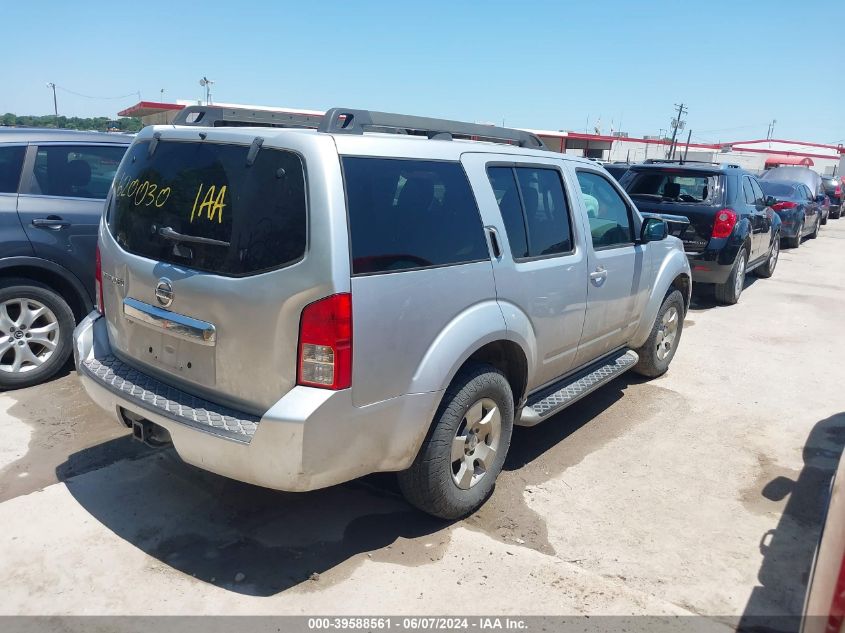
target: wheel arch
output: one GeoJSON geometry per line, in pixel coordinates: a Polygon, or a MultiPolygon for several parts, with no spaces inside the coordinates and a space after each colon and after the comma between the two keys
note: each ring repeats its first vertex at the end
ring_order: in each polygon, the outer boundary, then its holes
{"type": "Polygon", "coordinates": [[[14,257],[0,260],[0,279],[17,278],[30,279],[41,283],[51,288],[59,294],[66,300],[72,311],[77,322],[81,321],[93,306],[93,300],[83,284],[74,274],[63,267],[51,261],[32,257],[14,257]]]}

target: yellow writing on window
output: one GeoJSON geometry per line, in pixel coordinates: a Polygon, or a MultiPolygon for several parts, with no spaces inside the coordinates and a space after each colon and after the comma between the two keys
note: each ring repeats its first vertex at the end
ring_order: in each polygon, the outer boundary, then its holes
{"type": "Polygon", "coordinates": [[[116,183],[116,192],[118,197],[122,197],[129,198],[135,206],[153,206],[160,208],[164,206],[169,198],[171,191],[170,187],[160,187],[156,184],[146,180],[142,181],[138,179],[131,180],[127,175],[119,179],[116,183]]]}
{"type": "Polygon", "coordinates": [[[195,199],[191,215],[190,222],[204,217],[211,222],[216,218],[218,223],[222,223],[223,210],[226,205],[225,200],[227,189],[227,185],[222,185],[219,189],[214,185],[208,186],[203,196],[204,185],[200,183],[195,199]]]}

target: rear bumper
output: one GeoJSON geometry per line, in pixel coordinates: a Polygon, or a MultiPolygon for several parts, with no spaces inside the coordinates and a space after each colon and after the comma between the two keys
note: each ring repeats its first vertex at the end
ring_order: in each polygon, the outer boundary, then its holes
{"type": "Polygon", "coordinates": [[[226,410],[223,416],[230,422],[226,428],[210,423],[197,423],[196,416],[186,417],[183,409],[197,410],[195,400],[180,406],[179,399],[185,395],[137,371],[132,372],[132,380],[146,387],[123,390],[115,386],[114,374],[111,381],[90,368],[113,356],[107,335],[105,319],[95,312],[81,322],[74,332],[74,357],[80,380],[91,398],[124,425],[122,410],[150,420],[169,431],[175,450],[184,461],[209,471],[241,481],[285,491],[307,491],[332,485],[374,472],[402,470],[411,464],[427,431],[443,391],[406,395],[363,407],[354,407],[350,390],[335,391],[297,386],[285,395],[258,419],[226,410]],[[246,420],[244,433],[232,432],[239,426],[230,420],[246,420]],[[157,397],[166,401],[166,407],[150,405],[157,397]]]}
{"type": "Polygon", "coordinates": [[[727,281],[740,248],[731,244],[726,244],[719,248],[710,248],[698,253],[686,253],[689,262],[694,283],[721,284],[727,281]]]}

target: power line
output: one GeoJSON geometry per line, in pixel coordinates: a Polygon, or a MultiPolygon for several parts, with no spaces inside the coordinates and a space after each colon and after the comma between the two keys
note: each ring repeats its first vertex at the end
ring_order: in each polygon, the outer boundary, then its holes
{"type": "Polygon", "coordinates": [[[137,95],[140,101],[140,91],[135,91],[126,95],[104,97],[94,96],[84,94],[76,92],[61,86],[56,85],[55,87],[60,90],[74,95],[79,97],[97,100],[110,100],[123,99],[128,97],[137,95]]]}

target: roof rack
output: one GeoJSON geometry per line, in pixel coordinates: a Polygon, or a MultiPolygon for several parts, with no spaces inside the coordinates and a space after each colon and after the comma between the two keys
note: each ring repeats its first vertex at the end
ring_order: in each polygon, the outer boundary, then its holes
{"type": "Polygon", "coordinates": [[[173,121],[173,125],[179,125],[211,127],[249,127],[306,128],[317,129],[324,115],[291,113],[277,111],[216,106],[198,106],[188,106],[179,111],[173,121]]]}
{"type": "Polygon", "coordinates": [[[711,161],[685,160],[681,159],[657,159],[651,158],[643,161],[643,164],[678,164],[682,165],[686,164],[701,165],[708,165],[721,166],[738,169],[742,167],[739,164],[711,161]]]}
{"type": "Polygon", "coordinates": [[[512,144],[522,147],[547,149],[542,140],[535,134],[521,130],[487,125],[424,117],[346,108],[332,108],[325,115],[289,113],[269,110],[196,105],[183,108],[172,121],[174,125],[213,127],[241,127],[252,126],[286,128],[309,128],[332,134],[362,134],[366,131],[425,136],[430,139],[447,140],[458,138],[512,144]]]}
{"type": "Polygon", "coordinates": [[[430,139],[451,140],[455,137],[476,140],[513,144],[523,147],[547,149],[542,140],[536,135],[526,131],[489,125],[469,123],[457,121],[374,111],[343,108],[331,108],[325,115],[318,129],[322,132],[336,134],[362,134],[366,131],[394,133],[425,136],[430,139]]]}

